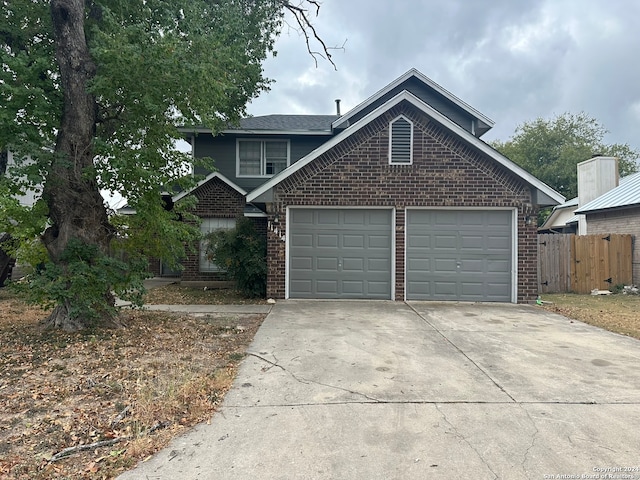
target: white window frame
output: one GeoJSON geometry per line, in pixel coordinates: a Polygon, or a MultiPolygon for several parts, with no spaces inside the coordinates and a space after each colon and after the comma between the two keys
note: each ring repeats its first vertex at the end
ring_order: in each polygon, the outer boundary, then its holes
{"type": "MultiPolygon", "coordinates": [[[[225,218],[213,217],[211,218],[202,218],[200,228],[202,234],[204,235],[217,230],[230,230],[236,226],[236,218],[225,218]]],[[[200,240],[199,253],[199,273],[225,272],[225,269],[210,261],[206,257],[206,252],[207,242],[204,238],[200,240]]]]}
{"type": "Polygon", "coordinates": [[[414,123],[409,119],[403,115],[398,116],[389,122],[389,164],[394,165],[412,165],[413,161],[413,152],[414,130],[414,123]],[[393,131],[393,124],[399,120],[403,120],[407,122],[410,126],[410,130],[409,161],[402,161],[394,160],[393,155],[393,138],[394,140],[393,131]]]}
{"type": "Polygon", "coordinates": [[[290,166],[291,162],[290,145],[290,141],[287,139],[263,139],[241,138],[236,139],[236,177],[243,178],[270,178],[275,174],[267,174],[266,143],[286,143],[287,149],[286,167],[290,166]],[[253,175],[241,174],[240,169],[240,142],[253,142],[260,143],[261,158],[260,159],[260,174],[253,175]]]}

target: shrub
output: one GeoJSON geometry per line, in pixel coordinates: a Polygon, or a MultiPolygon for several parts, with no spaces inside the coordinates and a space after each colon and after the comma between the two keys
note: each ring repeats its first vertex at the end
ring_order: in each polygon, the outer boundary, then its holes
{"type": "Polygon", "coordinates": [[[264,297],[266,293],[266,278],[267,274],[266,255],[266,241],[256,230],[252,221],[245,217],[240,217],[237,221],[235,228],[228,230],[219,230],[212,232],[205,236],[207,243],[206,254],[209,259],[225,270],[231,279],[235,281],[238,289],[242,294],[251,297],[264,297]]]}

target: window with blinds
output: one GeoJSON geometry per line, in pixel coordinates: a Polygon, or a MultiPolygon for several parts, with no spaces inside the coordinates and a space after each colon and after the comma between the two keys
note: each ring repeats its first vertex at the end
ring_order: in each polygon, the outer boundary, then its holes
{"type": "Polygon", "coordinates": [[[237,140],[237,177],[269,177],[274,175],[285,169],[289,164],[289,141],[237,140]]]}
{"type": "Polygon", "coordinates": [[[390,156],[390,164],[412,164],[413,142],[413,123],[403,116],[400,116],[390,122],[390,144],[389,148],[390,156]]]}
{"type": "MultiPolygon", "coordinates": [[[[223,229],[226,230],[231,229],[235,227],[236,220],[232,218],[202,218],[200,227],[202,235],[204,236],[214,231],[223,229]]],[[[225,270],[213,262],[207,257],[207,253],[206,251],[209,243],[207,239],[202,239],[200,242],[199,268],[200,272],[220,272],[225,270]]]]}

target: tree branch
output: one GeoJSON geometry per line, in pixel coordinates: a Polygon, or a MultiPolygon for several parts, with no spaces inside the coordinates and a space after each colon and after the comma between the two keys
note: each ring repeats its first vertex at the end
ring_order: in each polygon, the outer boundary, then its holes
{"type": "Polygon", "coordinates": [[[52,463],[71,455],[80,452],[97,448],[113,445],[122,441],[129,440],[132,438],[129,435],[124,437],[120,437],[109,440],[95,442],[90,444],[84,444],[66,448],[52,456],[49,462],[52,463]]]}
{"type": "Polygon", "coordinates": [[[307,0],[301,1],[296,6],[287,0],[281,0],[283,7],[291,13],[295,19],[299,29],[305,37],[305,42],[308,52],[314,60],[316,67],[318,66],[317,56],[329,61],[336,71],[337,67],[333,60],[329,50],[341,48],[344,48],[344,43],[342,47],[328,47],[315,28],[309,17],[309,10],[303,6],[305,2],[315,7],[315,15],[318,15],[320,8],[320,2],[317,0],[307,0]],[[320,44],[322,51],[316,51],[311,49],[311,40],[314,40],[320,44]]]}

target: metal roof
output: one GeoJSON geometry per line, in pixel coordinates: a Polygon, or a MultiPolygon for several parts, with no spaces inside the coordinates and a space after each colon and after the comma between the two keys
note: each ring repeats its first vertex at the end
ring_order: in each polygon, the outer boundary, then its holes
{"type": "Polygon", "coordinates": [[[622,178],[619,186],[613,189],[579,208],[575,213],[580,214],[631,206],[640,205],[640,172],[622,178]]]}

